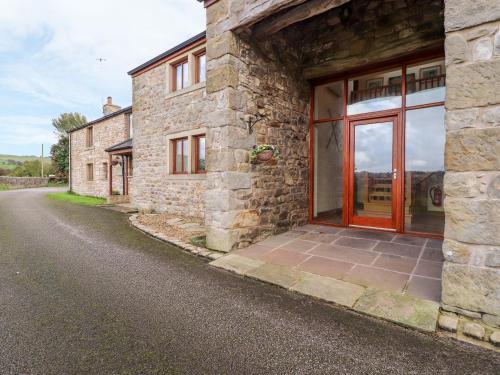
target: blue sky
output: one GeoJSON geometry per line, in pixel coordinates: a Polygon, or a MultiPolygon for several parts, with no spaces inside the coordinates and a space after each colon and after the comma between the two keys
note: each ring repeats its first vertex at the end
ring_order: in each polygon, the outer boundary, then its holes
{"type": "Polygon", "coordinates": [[[58,0],[0,0],[0,154],[29,155],[40,155],[42,142],[47,151],[56,140],[51,124],[51,119],[64,112],[80,112],[90,120],[101,117],[103,99],[112,95],[114,103],[123,106],[131,105],[131,80],[126,72],[205,29],[205,16],[203,5],[195,0],[93,0],[78,1],[58,0]],[[106,62],[98,63],[97,58],[105,58],[106,62]]]}

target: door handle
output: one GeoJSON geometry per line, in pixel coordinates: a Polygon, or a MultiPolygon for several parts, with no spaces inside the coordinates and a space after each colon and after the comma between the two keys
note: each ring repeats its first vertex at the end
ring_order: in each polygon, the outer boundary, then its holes
{"type": "Polygon", "coordinates": [[[393,169],[393,179],[396,180],[397,178],[397,169],[393,169]]]}

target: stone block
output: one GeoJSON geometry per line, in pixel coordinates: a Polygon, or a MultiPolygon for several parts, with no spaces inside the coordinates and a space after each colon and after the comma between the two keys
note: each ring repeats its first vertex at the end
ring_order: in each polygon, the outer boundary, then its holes
{"type": "Polygon", "coordinates": [[[482,106],[491,105],[500,103],[500,60],[496,59],[491,59],[493,60],[477,62],[473,64],[467,64],[451,65],[447,68],[446,87],[446,101],[447,109],[458,109],[482,106]]]}
{"type": "Polygon", "coordinates": [[[457,331],[458,323],[458,316],[440,315],[438,320],[438,324],[441,329],[452,332],[456,332],[457,331]]]}
{"type": "Polygon", "coordinates": [[[491,247],[486,253],[484,262],[485,266],[492,267],[496,267],[496,268],[500,267],[500,247],[491,247]]]}
{"type": "Polygon", "coordinates": [[[225,269],[236,273],[241,275],[245,275],[248,272],[258,267],[263,266],[264,262],[255,259],[249,258],[235,254],[230,254],[219,258],[209,264],[212,266],[225,269]]]}
{"type": "Polygon", "coordinates": [[[483,197],[500,198],[500,194],[496,194],[500,191],[500,172],[456,172],[448,171],[444,177],[444,189],[447,196],[458,198],[474,198],[483,197]]]}
{"type": "Polygon", "coordinates": [[[237,172],[233,172],[229,171],[230,172],[222,172],[222,176],[223,186],[228,189],[233,190],[244,189],[248,189],[252,187],[251,175],[248,173],[237,172]]]}
{"type": "Polygon", "coordinates": [[[500,244],[500,231],[497,229],[500,228],[500,200],[496,199],[478,199],[456,198],[446,197],[444,204],[446,217],[445,234],[445,238],[473,244],[489,244],[493,246],[500,244]]]}
{"type": "Polygon", "coordinates": [[[229,17],[229,13],[230,9],[229,5],[230,1],[228,0],[219,0],[206,9],[207,24],[214,24],[219,22],[229,17]]]}
{"type": "Polygon", "coordinates": [[[497,32],[494,38],[494,55],[496,56],[500,55],[500,32],[497,32]]]}
{"type": "Polygon", "coordinates": [[[454,264],[449,262],[445,262],[442,275],[442,300],[444,304],[451,306],[455,306],[459,308],[476,312],[482,312],[496,315],[500,310],[500,288],[497,287],[500,285],[500,269],[494,269],[482,268],[468,265],[454,264]]]}
{"type": "Polygon", "coordinates": [[[500,347],[500,331],[494,331],[490,336],[490,342],[494,345],[498,347],[499,345],[500,347]]]}
{"type": "Polygon", "coordinates": [[[446,260],[453,263],[465,264],[469,263],[471,256],[471,251],[470,247],[466,244],[448,239],[445,239],[443,243],[443,254],[446,260]]]}
{"type": "Polygon", "coordinates": [[[288,289],[294,284],[301,279],[305,277],[305,273],[292,269],[289,267],[275,265],[267,263],[248,272],[247,276],[255,278],[273,284],[281,286],[288,289]]]}
{"type": "Polygon", "coordinates": [[[237,38],[233,32],[227,31],[220,35],[214,36],[213,38],[209,38],[207,42],[207,57],[209,60],[218,58],[223,56],[227,54],[231,54],[235,56],[239,55],[238,45],[237,38]]]}
{"type": "Polygon", "coordinates": [[[477,312],[467,310],[463,309],[453,306],[447,305],[443,303],[441,303],[441,308],[445,311],[452,312],[457,314],[475,319],[479,319],[481,318],[481,314],[477,312]]]}
{"type": "Polygon", "coordinates": [[[475,108],[470,109],[466,109],[450,111],[450,110],[446,111],[446,127],[448,131],[458,130],[465,128],[473,128],[478,126],[479,109],[475,108]]]}
{"type": "Polygon", "coordinates": [[[493,53],[493,41],[489,38],[483,38],[474,43],[472,51],[472,56],[474,61],[481,61],[488,60],[492,57],[493,53]]]}
{"type": "Polygon", "coordinates": [[[403,295],[386,291],[368,289],[365,293],[354,306],[355,310],[413,328],[424,331],[431,332],[435,332],[439,311],[439,304],[434,302],[415,298],[407,295],[403,295]]]}
{"type": "Polygon", "coordinates": [[[482,121],[485,125],[486,126],[495,127],[500,126],[500,106],[495,106],[497,107],[492,107],[484,109],[483,115],[482,117],[482,121]]]}
{"type": "Polygon", "coordinates": [[[496,1],[486,0],[454,0],[445,2],[445,30],[448,31],[456,30],[483,24],[484,23],[500,19],[500,3],[496,1]]]}
{"type": "Polygon", "coordinates": [[[500,317],[499,315],[483,314],[481,320],[486,324],[492,327],[500,328],[500,317]]]}
{"type": "Polygon", "coordinates": [[[446,170],[459,171],[485,171],[489,170],[498,171],[500,167],[500,128],[487,128],[485,129],[467,129],[451,132],[447,132],[445,154],[445,160],[446,170]]]}
{"type": "Polygon", "coordinates": [[[225,190],[209,190],[204,193],[204,199],[206,203],[206,209],[210,211],[224,211],[239,210],[244,208],[244,202],[236,198],[233,192],[225,190]]]}
{"type": "Polygon", "coordinates": [[[214,93],[218,91],[222,90],[228,87],[237,88],[239,80],[238,76],[238,72],[234,65],[226,64],[221,66],[216,67],[207,71],[207,83],[206,87],[207,93],[214,93]]]}
{"type": "Polygon", "coordinates": [[[352,307],[365,291],[365,288],[355,284],[349,283],[331,278],[312,274],[308,274],[293,285],[290,289],[304,294],[313,296],[327,301],[336,303],[348,307],[352,307]]]}
{"type": "Polygon", "coordinates": [[[457,33],[447,35],[445,41],[445,45],[446,65],[461,63],[466,60],[466,56],[467,44],[465,39],[457,33]]]}
{"type": "Polygon", "coordinates": [[[237,164],[235,158],[235,154],[233,149],[226,148],[222,148],[218,149],[208,148],[206,151],[206,164],[207,172],[219,172],[235,170],[237,169],[237,164]]]}
{"type": "Polygon", "coordinates": [[[464,335],[480,340],[483,340],[485,335],[485,331],[484,327],[477,323],[470,322],[466,322],[463,327],[462,331],[464,335]]]}
{"type": "Polygon", "coordinates": [[[224,252],[228,252],[232,250],[235,246],[237,244],[238,234],[236,231],[228,229],[222,229],[210,227],[207,230],[207,248],[218,251],[224,252]]]}

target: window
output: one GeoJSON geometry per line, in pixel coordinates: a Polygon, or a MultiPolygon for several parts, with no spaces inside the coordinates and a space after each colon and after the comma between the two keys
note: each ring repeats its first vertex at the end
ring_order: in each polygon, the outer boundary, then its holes
{"type": "Polygon", "coordinates": [[[94,179],[94,174],[93,165],[92,163],[88,163],[86,167],[86,173],[87,181],[93,181],[94,179]]]}
{"type": "Polygon", "coordinates": [[[189,78],[189,73],[188,62],[187,60],[174,66],[174,91],[182,89],[188,86],[189,78]]]}
{"type": "Polygon", "coordinates": [[[133,136],[133,116],[131,112],[130,114],[126,115],[126,137],[127,139],[131,139],[133,136]]]}
{"type": "Polygon", "coordinates": [[[180,139],[172,140],[173,144],[173,153],[174,151],[173,160],[174,160],[173,167],[173,174],[183,174],[188,173],[188,138],[184,138],[180,139]]]}
{"type": "Polygon", "coordinates": [[[88,127],[86,133],[86,147],[88,148],[93,146],[94,145],[93,136],[93,127],[91,126],[92,127],[88,127]]]}
{"type": "Polygon", "coordinates": [[[205,135],[194,136],[195,150],[195,165],[194,169],[195,173],[204,173],[206,172],[205,165],[205,135]]]}
{"type": "Polygon", "coordinates": [[[206,54],[204,53],[199,55],[198,55],[196,59],[196,83],[198,83],[206,81],[206,54]]]}
{"type": "Polygon", "coordinates": [[[108,178],[108,163],[106,162],[104,162],[102,168],[102,170],[103,180],[107,180],[108,178]]]}

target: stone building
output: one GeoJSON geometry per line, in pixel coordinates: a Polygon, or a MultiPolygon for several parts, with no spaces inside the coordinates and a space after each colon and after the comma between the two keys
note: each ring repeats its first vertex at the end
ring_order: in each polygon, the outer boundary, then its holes
{"type": "Polygon", "coordinates": [[[134,164],[135,176],[133,204],[141,210],[167,212],[174,214],[204,218],[205,212],[205,204],[203,197],[206,187],[205,158],[205,137],[207,125],[210,121],[210,114],[214,109],[214,101],[207,98],[205,76],[205,54],[206,38],[203,32],[130,71],[132,79],[134,119],[134,164]]]}
{"type": "MultiPolygon", "coordinates": [[[[207,30],[129,72],[133,82],[134,140],[134,183],[130,195],[133,204],[143,211],[156,211],[205,218],[208,248],[225,252],[242,248],[272,235],[308,223],[345,227],[359,227],[442,239],[445,262],[442,277],[442,308],[500,327],[500,8],[500,2],[491,0],[223,0],[206,0],[207,30]],[[268,144],[278,147],[281,156],[267,163],[251,163],[248,151],[256,144],[268,144]]],[[[72,176],[75,191],[95,195],[107,193],[83,180],[85,164],[95,155],[85,150],[83,131],[72,143],[72,176]]],[[[120,140],[116,139],[104,145],[101,151],[120,140]]]]}
{"type": "MultiPolygon", "coordinates": [[[[108,97],[103,107],[103,117],[99,118],[69,132],[70,146],[70,166],[69,179],[70,189],[78,194],[94,196],[106,198],[112,196],[127,195],[131,179],[124,170],[124,158],[117,156],[111,159],[108,149],[131,138],[131,123],[132,107],[122,108],[112,103],[112,98],[108,97]],[[123,179],[124,175],[127,180],[123,179]]],[[[132,166],[129,162],[129,171],[132,166]]]]}
{"type": "Polygon", "coordinates": [[[444,236],[444,257],[442,301],[445,309],[476,318],[498,327],[500,323],[500,175],[500,2],[491,0],[426,0],[410,1],[378,0],[206,0],[207,22],[207,95],[217,109],[210,117],[207,133],[207,170],[206,217],[209,247],[224,251],[243,247],[263,236],[310,221],[333,225],[371,227],[419,235],[444,236]],[[278,146],[281,156],[277,163],[253,165],[248,162],[248,148],[255,143],[268,143],[278,146]]]}

